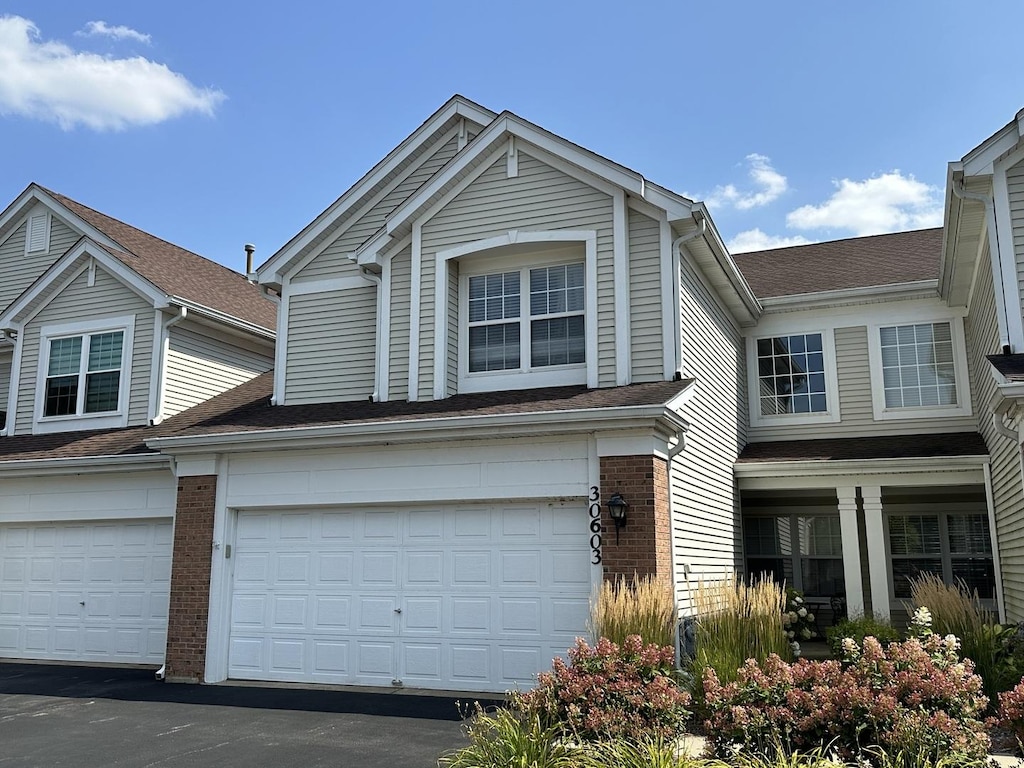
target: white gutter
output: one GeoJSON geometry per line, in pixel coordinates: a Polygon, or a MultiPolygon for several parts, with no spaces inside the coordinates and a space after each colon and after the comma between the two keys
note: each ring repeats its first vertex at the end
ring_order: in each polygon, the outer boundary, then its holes
{"type": "Polygon", "coordinates": [[[846,302],[853,303],[862,303],[865,298],[884,296],[888,299],[908,299],[938,297],[938,280],[932,279],[915,281],[877,286],[870,286],[760,298],[761,303],[765,311],[790,309],[803,309],[846,302]]]}
{"type": "Polygon", "coordinates": [[[146,441],[147,447],[173,454],[245,451],[293,448],[300,440],[304,447],[374,445],[508,437],[587,433],[599,430],[654,430],[667,441],[689,425],[678,415],[661,404],[612,408],[597,408],[505,414],[392,420],[306,427],[273,428],[196,436],[177,436],[153,438],[146,441]]]}
{"type": "Polygon", "coordinates": [[[140,471],[168,468],[172,465],[170,457],[156,453],[150,454],[107,455],[83,457],[13,460],[0,460],[0,475],[8,478],[13,477],[51,475],[140,471]]]}
{"type": "Polygon", "coordinates": [[[242,320],[237,317],[189,300],[176,296],[169,296],[169,302],[182,307],[188,308],[198,315],[204,316],[247,333],[272,341],[276,339],[276,330],[271,330],[257,324],[242,320]]]}
{"type": "Polygon", "coordinates": [[[169,351],[169,329],[183,321],[187,318],[189,310],[184,306],[180,306],[176,314],[161,323],[160,357],[157,363],[157,388],[156,401],[154,409],[154,416],[150,421],[150,425],[158,425],[164,420],[163,413],[165,402],[166,374],[169,351]]]}
{"type": "Polygon", "coordinates": [[[939,472],[963,469],[978,469],[989,462],[989,457],[980,455],[961,455],[957,456],[888,458],[840,460],[818,459],[783,461],[760,461],[738,462],[734,464],[734,474],[738,478],[820,476],[928,472],[939,472]]]}
{"type": "Polygon", "coordinates": [[[996,301],[997,323],[1000,336],[1000,345],[1005,355],[1012,352],[1008,336],[1008,327],[1006,287],[1002,278],[1003,271],[1001,265],[999,238],[995,215],[994,202],[990,196],[978,193],[970,192],[965,189],[963,177],[953,181],[951,186],[954,194],[962,200],[969,200],[982,203],[985,207],[986,219],[986,226],[989,236],[989,251],[993,280],[998,285],[998,292],[996,301]],[[1000,280],[995,281],[998,275],[1000,280]]]}
{"type": "MultiPolygon", "coordinates": [[[[359,271],[361,276],[376,286],[376,297],[375,374],[374,378],[375,384],[374,389],[369,398],[370,402],[380,402],[380,396],[382,363],[383,337],[383,315],[384,309],[382,305],[383,300],[382,279],[380,275],[373,273],[366,265],[359,265],[359,271]]],[[[349,254],[350,259],[353,254],[349,254]]]]}

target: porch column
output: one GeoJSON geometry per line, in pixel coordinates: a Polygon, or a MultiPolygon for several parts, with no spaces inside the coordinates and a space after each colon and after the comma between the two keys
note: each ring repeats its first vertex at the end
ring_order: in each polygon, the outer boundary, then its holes
{"type": "Polygon", "coordinates": [[[841,528],[842,548],[847,607],[848,614],[852,619],[864,615],[864,601],[863,597],[859,539],[857,519],[856,486],[836,487],[841,528]]]}
{"type": "Polygon", "coordinates": [[[890,619],[889,570],[886,553],[882,513],[881,486],[862,486],[861,491],[865,516],[866,530],[866,539],[872,602],[872,612],[875,619],[886,621],[890,619]]]}

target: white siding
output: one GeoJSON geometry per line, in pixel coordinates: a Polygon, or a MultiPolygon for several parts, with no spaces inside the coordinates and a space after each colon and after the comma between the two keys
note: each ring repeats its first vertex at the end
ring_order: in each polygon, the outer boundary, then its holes
{"type": "Polygon", "coordinates": [[[239,385],[274,366],[273,359],[267,353],[242,347],[241,342],[214,338],[194,329],[179,325],[169,329],[169,342],[166,362],[164,399],[162,415],[168,417],[239,385]]]}
{"type": "Polygon", "coordinates": [[[1022,485],[1020,453],[1017,443],[996,433],[991,422],[988,404],[996,389],[996,383],[986,356],[1000,351],[990,259],[985,248],[981,257],[975,291],[971,298],[965,328],[975,409],[978,414],[978,427],[990,451],[992,492],[996,515],[997,541],[1000,556],[1007,621],[1024,621],[1024,489],[1022,485]]]}
{"type": "Polygon", "coordinates": [[[0,354],[0,411],[7,411],[13,357],[11,351],[8,350],[0,354]]]}
{"type": "Polygon", "coordinates": [[[47,251],[25,255],[27,222],[16,228],[0,246],[0,269],[4,277],[0,282],[0,309],[5,308],[12,302],[37,278],[78,240],[80,235],[55,216],[51,216],[51,226],[49,247],[47,251]]]}
{"type": "Polygon", "coordinates": [[[633,383],[664,380],[661,287],[660,223],[630,209],[629,214],[629,268],[631,359],[631,379],[633,383]]]}
{"type": "Polygon", "coordinates": [[[366,400],[375,390],[376,286],[369,284],[364,288],[291,296],[288,303],[288,348],[285,393],[286,405],[350,400],[366,400]]]}
{"type": "Polygon", "coordinates": [[[519,151],[518,177],[508,178],[505,159],[498,160],[422,227],[422,269],[420,307],[419,397],[428,400],[433,396],[435,253],[454,246],[503,234],[511,230],[593,229],[598,231],[598,327],[599,385],[610,386],[615,384],[615,364],[614,275],[612,259],[612,202],[611,197],[548,166],[527,154],[528,149],[521,147],[519,151]]]}
{"type": "Polygon", "coordinates": [[[976,430],[976,417],[945,417],[874,421],[873,413],[867,326],[836,328],[835,335],[836,361],[839,392],[840,422],[808,425],[775,425],[750,428],[751,442],[770,440],[797,440],[836,437],[856,437],[954,432],[976,430]]]}
{"type": "Polygon", "coordinates": [[[681,283],[681,308],[684,367],[684,376],[695,378],[695,391],[682,413],[692,426],[686,437],[686,448],[674,459],[671,471],[671,487],[676,589],[682,612],[688,613],[690,605],[684,565],[690,568],[692,581],[703,576],[720,577],[724,571],[738,567],[740,536],[737,495],[733,475],[733,466],[744,441],[745,410],[740,386],[744,376],[743,340],[738,328],[704,282],[696,266],[683,259],[681,283]]]}
{"type": "Polygon", "coordinates": [[[376,232],[384,223],[386,217],[413,192],[454,156],[457,150],[457,138],[453,138],[444,143],[439,143],[427,160],[401,181],[367,212],[360,217],[330,245],[294,276],[293,281],[300,282],[307,280],[324,279],[358,274],[357,268],[347,255],[353,252],[376,232]]]}
{"type": "Polygon", "coordinates": [[[411,247],[408,247],[391,259],[391,275],[389,373],[389,400],[405,400],[408,396],[410,313],[411,287],[411,247]]]}
{"type": "Polygon", "coordinates": [[[134,341],[132,351],[128,426],[145,425],[148,420],[154,317],[155,308],[101,268],[96,267],[94,286],[87,285],[87,272],[83,272],[49,302],[25,327],[18,399],[16,434],[31,434],[40,351],[40,328],[45,325],[98,320],[107,317],[116,317],[135,314],[134,341]]]}
{"type": "Polygon", "coordinates": [[[1007,189],[1013,236],[1013,243],[1021,300],[1024,301],[1024,160],[1008,170],[1006,175],[1007,189]]]}

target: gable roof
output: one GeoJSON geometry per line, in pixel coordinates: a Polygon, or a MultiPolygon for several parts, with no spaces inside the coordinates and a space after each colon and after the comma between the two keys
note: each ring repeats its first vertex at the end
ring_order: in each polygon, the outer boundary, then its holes
{"type": "Polygon", "coordinates": [[[938,279],[943,232],[942,227],[862,237],[737,254],[733,258],[758,298],[790,296],[840,290],[904,284],[938,279]]]}

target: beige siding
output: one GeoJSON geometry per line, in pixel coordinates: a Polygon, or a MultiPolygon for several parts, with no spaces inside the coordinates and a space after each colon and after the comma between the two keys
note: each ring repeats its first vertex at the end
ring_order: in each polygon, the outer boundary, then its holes
{"type": "Polygon", "coordinates": [[[0,354],[0,410],[6,413],[8,405],[8,399],[10,391],[10,380],[12,369],[12,352],[8,349],[0,354]]]}
{"type": "Polygon", "coordinates": [[[1021,300],[1024,301],[1024,161],[1007,170],[1007,189],[1013,237],[1013,243],[1021,300]]]}
{"type": "Polygon", "coordinates": [[[273,358],[267,352],[242,347],[240,341],[217,339],[195,329],[178,325],[170,327],[168,334],[169,341],[166,363],[164,397],[162,415],[168,417],[232,388],[273,367],[273,358]]]}
{"type": "Polygon", "coordinates": [[[744,407],[739,386],[744,374],[743,341],[738,328],[702,280],[697,268],[684,259],[681,283],[681,310],[683,339],[684,375],[695,379],[693,396],[684,407],[683,416],[693,425],[686,436],[686,447],[673,463],[671,475],[674,543],[676,556],[676,587],[683,613],[689,611],[689,595],[683,565],[692,569],[691,578],[720,577],[725,571],[739,566],[740,532],[737,497],[732,469],[744,441],[744,407]]]}
{"type": "Polygon", "coordinates": [[[995,510],[998,546],[1001,560],[1003,588],[1008,621],[1024,621],[1024,489],[1022,485],[1020,455],[1015,441],[999,435],[992,426],[988,404],[997,387],[986,355],[998,353],[1000,349],[990,260],[985,249],[979,268],[975,291],[971,298],[965,329],[972,381],[972,392],[978,415],[978,426],[990,451],[992,492],[995,510]]]}
{"type": "Polygon", "coordinates": [[[435,253],[458,245],[503,234],[511,230],[594,229],[598,231],[598,329],[599,385],[608,386],[615,384],[614,315],[614,286],[611,197],[538,161],[521,148],[519,152],[518,177],[508,178],[504,158],[496,162],[423,226],[420,319],[419,395],[422,400],[433,397],[435,253]]]}
{"type": "Polygon", "coordinates": [[[453,263],[449,271],[448,300],[448,314],[447,365],[446,369],[447,381],[447,392],[455,394],[458,390],[458,347],[459,331],[458,322],[459,300],[459,276],[458,263],[453,263]]]}
{"type": "Polygon", "coordinates": [[[750,441],[801,439],[813,439],[829,437],[854,437],[970,431],[976,428],[976,417],[962,417],[874,420],[873,413],[867,328],[862,326],[835,329],[836,362],[840,404],[840,422],[834,423],[750,427],[750,441]]]}
{"type": "Polygon", "coordinates": [[[630,209],[629,214],[629,278],[630,300],[631,379],[634,383],[664,380],[661,286],[660,227],[659,222],[630,209]]]}
{"type": "Polygon", "coordinates": [[[356,221],[319,255],[292,278],[297,282],[338,277],[358,273],[357,268],[347,255],[353,252],[376,232],[384,223],[386,217],[413,192],[454,156],[457,150],[457,138],[452,138],[443,144],[439,142],[437,146],[423,163],[403,179],[376,204],[356,221]]]}
{"type": "Polygon", "coordinates": [[[97,266],[93,287],[87,285],[87,272],[83,272],[49,302],[26,326],[23,332],[21,369],[18,398],[16,434],[31,434],[40,352],[40,328],[47,325],[89,321],[134,314],[135,320],[131,365],[131,382],[129,394],[129,426],[145,425],[148,420],[154,317],[155,311],[152,306],[103,269],[97,266]]]}
{"type": "Polygon", "coordinates": [[[364,288],[317,293],[290,297],[289,304],[285,398],[286,404],[294,404],[367,399],[375,390],[376,286],[368,285],[364,288]]]}
{"type": "Polygon", "coordinates": [[[25,253],[26,222],[13,231],[9,237],[0,245],[0,268],[4,277],[0,284],[0,308],[5,308],[12,302],[79,239],[80,235],[55,216],[51,216],[51,225],[49,251],[29,255],[25,253]]]}
{"type": "Polygon", "coordinates": [[[411,285],[411,246],[393,257],[391,263],[391,276],[389,374],[389,400],[405,400],[408,396],[410,313],[411,285]]]}

